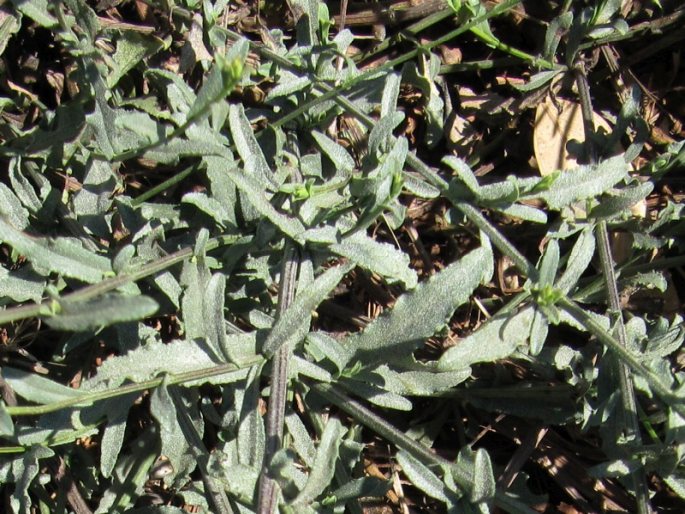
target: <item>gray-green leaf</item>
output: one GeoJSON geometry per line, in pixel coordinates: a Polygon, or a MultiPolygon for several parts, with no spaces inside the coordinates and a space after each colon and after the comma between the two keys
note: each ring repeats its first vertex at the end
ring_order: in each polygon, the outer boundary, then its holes
{"type": "Polygon", "coordinates": [[[463,369],[479,362],[493,362],[508,357],[521,345],[525,344],[530,336],[535,312],[535,307],[528,305],[512,316],[510,314],[498,315],[492,318],[473,333],[445,352],[438,362],[438,369],[442,371],[463,369]]]}
{"type": "Polygon", "coordinates": [[[594,165],[583,165],[574,170],[562,173],[551,183],[548,189],[540,194],[540,198],[544,199],[550,208],[558,210],[576,201],[592,198],[605,192],[620,181],[628,177],[628,166],[621,154],[594,165]]]}
{"type": "Polygon", "coordinates": [[[98,328],[121,322],[138,320],[150,316],[156,312],[159,306],[155,300],[146,296],[132,296],[112,295],[85,302],[75,302],[63,301],[59,303],[61,308],[56,314],[44,314],[43,318],[50,326],[61,330],[82,331],[98,328]]]}
{"type": "Polygon", "coordinates": [[[105,274],[112,271],[110,261],[103,257],[86,250],[77,244],[64,238],[51,239],[45,238],[35,238],[17,230],[11,225],[0,218],[0,241],[12,246],[17,252],[23,255],[38,268],[90,283],[99,282],[105,274]]]}
{"type": "Polygon", "coordinates": [[[392,310],[376,319],[362,333],[349,336],[345,342],[349,360],[358,360],[366,366],[400,357],[405,357],[423,341],[434,335],[453,313],[455,309],[467,301],[472,292],[484,278],[492,273],[492,257],[489,249],[482,247],[471,252],[398,299],[392,310]]]}
{"type": "Polygon", "coordinates": [[[263,345],[263,353],[268,356],[273,355],[280,346],[284,344],[293,345],[305,336],[308,329],[312,310],[317,307],[340,281],[346,273],[352,269],[353,264],[345,264],[328,269],[303,291],[299,292],[293,302],[278,319],[263,345]]]}

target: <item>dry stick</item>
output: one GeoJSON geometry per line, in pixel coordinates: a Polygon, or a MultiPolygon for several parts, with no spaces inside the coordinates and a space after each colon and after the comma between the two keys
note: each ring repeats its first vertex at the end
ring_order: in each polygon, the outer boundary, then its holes
{"type": "Polygon", "coordinates": [[[48,464],[54,474],[54,478],[57,483],[59,488],[63,490],[69,505],[75,514],[92,514],[92,511],[84,499],[70,474],[68,472],[66,464],[63,457],[59,456],[55,459],[48,462],[48,464]]]}
{"type": "MultiPolygon", "coordinates": [[[[617,288],[617,284],[607,225],[605,219],[599,219],[596,224],[596,235],[609,306],[609,317],[615,327],[619,342],[623,347],[627,349],[627,336],[617,288]]],[[[638,446],[642,444],[637,413],[637,405],[630,368],[618,358],[614,358],[614,364],[617,368],[619,377],[619,388],[621,393],[624,433],[624,437],[633,444],[638,446]]],[[[585,147],[589,155],[590,164],[595,165],[598,159],[592,136],[594,132],[594,123],[590,92],[587,77],[583,67],[580,63],[574,67],[575,78],[578,88],[585,133],[585,147]]],[[[649,494],[644,472],[644,468],[640,466],[631,474],[639,513],[648,514],[652,512],[649,502],[649,494]]]]}

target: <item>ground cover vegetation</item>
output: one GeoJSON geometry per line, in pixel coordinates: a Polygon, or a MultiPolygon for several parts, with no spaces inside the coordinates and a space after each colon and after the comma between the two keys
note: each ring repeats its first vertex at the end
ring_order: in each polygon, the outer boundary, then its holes
{"type": "Polygon", "coordinates": [[[364,4],[311,0],[9,0],[0,4],[0,511],[20,513],[289,513],[498,513],[682,512],[685,507],[685,406],[682,302],[685,76],[681,58],[685,9],[679,1],[461,0],[364,4]]]}

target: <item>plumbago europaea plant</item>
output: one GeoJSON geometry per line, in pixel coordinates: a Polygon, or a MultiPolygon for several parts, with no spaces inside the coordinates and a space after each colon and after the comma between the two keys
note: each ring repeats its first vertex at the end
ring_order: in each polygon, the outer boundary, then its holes
{"type": "MultiPolygon", "coordinates": [[[[287,48],[279,32],[269,34],[269,49],[238,39],[218,23],[226,2],[204,2],[201,12],[179,9],[181,27],[199,24],[214,57],[193,63],[205,72],[198,93],[178,74],[154,65],[152,57],[170,49],[170,42],[104,26],[84,0],[66,0],[41,11],[41,2],[17,2],[12,14],[23,23],[35,23],[52,32],[74,64],[79,93],[54,111],[46,110],[44,124],[30,130],[8,125],[14,136],[2,150],[9,162],[9,185],[1,184],[0,240],[12,251],[0,276],[1,322],[12,323],[37,317],[50,329],[47,376],[9,363],[2,368],[3,389],[21,398],[19,404],[0,403],[0,427],[4,440],[0,482],[13,486],[9,504],[17,513],[44,507],[48,494],[40,467],[58,458],[65,461],[97,512],[181,512],[173,507],[134,508],[153,478],[206,512],[265,512],[277,504],[282,512],[361,512],[359,498],[384,495],[391,484],[360,472],[368,428],[391,443],[401,472],[414,486],[452,512],[490,512],[493,505],[512,512],[528,512],[525,482],[497,486],[498,466],[483,447],[455,446],[449,459],[430,451],[438,432],[430,421],[402,429],[385,419],[388,410],[409,412],[420,398],[431,398],[447,411],[456,399],[479,408],[555,423],[578,423],[586,428],[622,422],[615,414],[615,388],[589,361],[601,351],[597,345],[549,344],[549,333],[557,324],[592,335],[634,371],[638,390],[660,404],[667,415],[663,438],[642,446],[607,443],[608,461],[596,467],[597,475],[625,477],[637,464],[657,473],[676,491],[681,490],[682,374],[672,372],[667,358],[682,345],[681,320],[634,318],[626,323],[630,346],[622,348],[611,333],[610,318],[580,307],[596,297],[591,267],[596,245],[593,233],[598,218],[645,235],[639,244],[662,246],[680,210],[675,204],[647,228],[636,226],[627,209],[651,190],[632,178],[626,157],[621,154],[552,178],[519,178],[483,185],[463,159],[445,157],[440,174],[410,153],[407,139],[394,135],[404,116],[397,103],[403,79],[434,93],[434,69],[407,64],[401,74],[382,70],[361,74],[349,58],[338,64],[353,39],[347,30],[330,38],[327,12],[321,2],[304,2],[295,45],[287,48]],[[381,222],[396,230],[406,218],[403,195],[449,201],[470,225],[471,247],[429,278],[419,281],[407,251],[369,236],[368,228],[381,222]],[[371,273],[402,292],[389,310],[359,332],[337,337],[312,322],[312,312],[355,273],[371,273]],[[522,292],[439,357],[417,357],[426,340],[444,333],[452,316],[493,280],[494,247],[514,262],[530,280],[522,292]],[[126,170],[141,163],[176,169],[202,186],[177,197],[164,191],[181,179],[170,178],[153,195],[129,196],[121,179],[126,170]],[[546,227],[547,247],[535,266],[480,213],[485,209],[546,227]],[[526,363],[546,380],[561,376],[568,387],[562,393],[478,372],[507,358],[526,363]],[[366,155],[354,155],[330,134],[331,122],[342,112],[357,118],[366,136],[366,155]],[[114,354],[72,388],[58,368],[79,369],[78,359],[102,343],[114,354]],[[247,88],[267,78],[274,83],[261,108],[246,108],[229,95],[235,87],[247,88]],[[49,179],[66,171],[82,186],[76,192],[58,191],[49,179]],[[174,323],[175,338],[168,342],[145,318],[174,323]],[[141,96],[131,84],[133,70],[143,74],[152,96],[141,96]],[[97,440],[99,455],[96,461],[75,442],[97,440]],[[245,64],[249,48],[263,58],[252,68],[245,64]],[[575,217],[577,203],[585,204],[587,217],[575,217]],[[549,211],[560,212],[559,221],[548,222],[549,211]],[[264,399],[268,400],[269,417],[261,416],[264,399]],[[303,407],[294,409],[293,394],[303,407]]],[[[631,271],[630,263],[620,280],[660,285],[659,278],[631,271]]],[[[675,145],[657,166],[664,173],[681,155],[675,145]]],[[[445,115],[435,97],[426,112],[431,125],[445,115]]],[[[470,21],[484,31],[486,13],[470,21]]]]}

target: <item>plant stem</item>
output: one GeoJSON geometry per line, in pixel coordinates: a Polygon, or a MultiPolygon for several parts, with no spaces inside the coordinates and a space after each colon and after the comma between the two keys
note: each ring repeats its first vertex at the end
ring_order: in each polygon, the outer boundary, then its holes
{"type": "Polygon", "coordinates": [[[681,416],[685,417],[685,399],[677,394],[664,384],[660,380],[638,357],[627,349],[603,327],[570,298],[564,296],[557,304],[577,321],[603,344],[618,356],[624,363],[646,380],[655,394],[681,416]]]}
{"type": "MultiPolygon", "coordinates": [[[[5,408],[9,415],[14,417],[23,416],[32,416],[45,414],[73,406],[87,406],[97,401],[113,398],[158,387],[165,381],[163,376],[145,381],[126,385],[110,389],[84,393],[78,396],[52,403],[34,406],[9,406],[5,408]]],[[[175,374],[167,374],[165,383],[169,385],[180,384],[210,378],[233,372],[262,363],[264,358],[257,357],[239,364],[227,363],[207,368],[175,374]]]]}
{"type": "MultiPolygon", "coordinates": [[[[267,469],[277,451],[281,448],[284,429],[285,410],[287,401],[289,366],[292,349],[288,344],[282,344],[273,356],[272,363],[270,392],[266,420],[266,445],[263,466],[259,484],[257,507],[257,514],[271,514],[277,511],[278,501],[278,488],[276,482],[267,475],[267,469]]],[[[284,254],[279,293],[279,305],[278,310],[279,316],[289,308],[295,297],[299,267],[299,257],[296,248],[287,240],[284,254]]]]}
{"type": "MultiPolygon", "coordinates": [[[[266,420],[266,446],[258,490],[257,509],[257,514],[271,514],[277,512],[278,502],[278,488],[276,482],[267,475],[268,468],[274,456],[282,446],[287,398],[290,361],[293,349],[287,344],[281,344],[273,356],[272,361],[270,392],[266,420]]],[[[300,264],[300,257],[298,249],[290,240],[286,240],[284,250],[279,288],[278,303],[278,316],[282,315],[292,305],[296,294],[300,264]]],[[[293,132],[287,132],[287,147],[297,158],[299,164],[299,147],[293,132]]],[[[291,181],[296,184],[301,184],[303,178],[298,167],[293,167],[291,171],[291,181]]]]}
{"type": "MultiPolygon", "coordinates": [[[[616,331],[620,345],[627,350],[627,336],[619,298],[613,259],[606,220],[600,218],[596,223],[595,235],[599,252],[609,307],[609,318],[616,331]]],[[[621,413],[624,438],[637,447],[641,446],[642,442],[637,414],[637,403],[630,370],[628,366],[618,358],[614,363],[618,372],[618,384],[621,395],[621,413]]],[[[591,164],[597,164],[598,159],[597,150],[593,142],[594,128],[594,118],[588,81],[583,67],[579,65],[575,67],[574,71],[580,99],[581,109],[585,133],[585,147],[591,164]]],[[[648,514],[652,511],[649,502],[649,490],[646,482],[644,468],[640,466],[631,475],[639,513],[648,514]]]]}
{"type": "MultiPolygon", "coordinates": [[[[193,256],[193,247],[187,247],[145,265],[134,271],[123,273],[99,283],[88,286],[63,296],[59,300],[71,302],[83,302],[119,288],[129,283],[134,282],[175,265],[193,256]]],[[[52,299],[36,304],[25,305],[0,311],[0,325],[27,318],[40,316],[49,311],[53,300],[52,299]]],[[[205,249],[209,251],[238,242],[241,238],[236,236],[224,235],[208,240],[205,249]]]]}
{"type": "MultiPolygon", "coordinates": [[[[435,454],[427,447],[411,438],[386,421],[359,402],[347,395],[331,384],[318,383],[312,386],[312,390],[351,416],[360,423],[372,430],[422,462],[440,474],[446,468],[450,468],[455,482],[467,492],[473,487],[472,476],[469,470],[465,469],[463,464],[454,463],[435,454]]],[[[497,506],[504,509],[508,507],[518,512],[534,514],[534,511],[500,491],[496,491],[494,500],[497,506]]]]}

